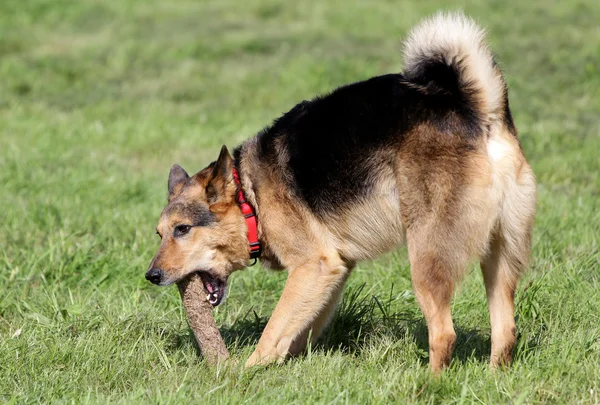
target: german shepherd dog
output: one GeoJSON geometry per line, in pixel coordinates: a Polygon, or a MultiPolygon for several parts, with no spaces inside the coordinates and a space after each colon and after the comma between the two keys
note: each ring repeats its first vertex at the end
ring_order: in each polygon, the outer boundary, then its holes
{"type": "Polygon", "coordinates": [[[198,271],[213,305],[222,302],[230,274],[245,267],[258,255],[266,268],[288,269],[288,277],[280,299],[247,365],[261,365],[283,360],[304,350],[308,339],[314,342],[330,321],[351,271],[358,261],[372,259],[406,241],[414,291],[428,326],[430,367],[436,373],[449,364],[456,338],[450,308],[453,292],[472,259],[480,259],[491,318],[491,368],[510,364],[515,343],[514,296],[518,279],[528,265],[536,201],[536,179],[522,152],[509,107],[506,83],[485,41],[485,32],[470,19],[460,14],[437,14],[412,30],[404,45],[405,73],[389,74],[341,87],[327,95],[301,102],[230,154],[224,145],[217,160],[191,177],[178,165],[172,167],[168,181],[168,204],[162,213],[156,229],[162,240],[145,278],[164,287],[198,271]]]}

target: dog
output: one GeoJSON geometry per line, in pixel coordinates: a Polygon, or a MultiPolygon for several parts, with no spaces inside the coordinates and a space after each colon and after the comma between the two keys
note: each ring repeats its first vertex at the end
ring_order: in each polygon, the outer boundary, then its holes
{"type": "Polygon", "coordinates": [[[506,82],[485,41],[485,32],[462,13],[438,14],[414,27],[404,44],[404,74],[389,74],[347,85],[309,101],[303,101],[233,151],[233,157],[224,145],[217,160],[191,177],[178,165],[173,166],[168,177],[168,202],[156,227],[162,242],[145,276],[149,281],[164,287],[197,272],[202,277],[210,303],[217,306],[225,295],[228,277],[258,257],[266,268],[289,270],[284,290],[247,366],[279,362],[302,351],[310,340],[314,343],[330,320],[355,263],[376,257],[406,242],[414,292],[427,323],[430,367],[436,373],[449,365],[456,338],[450,308],[453,292],[473,258],[481,262],[491,321],[491,368],[509,365],[516,339],[514,297],[518,279],[528,266],[536,202],[536,179],[524,156],[509,107],[506,82]]]}

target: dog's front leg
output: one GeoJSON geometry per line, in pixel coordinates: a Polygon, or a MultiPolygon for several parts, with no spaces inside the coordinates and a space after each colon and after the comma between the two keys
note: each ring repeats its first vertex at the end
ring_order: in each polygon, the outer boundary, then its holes
{"type": "Polygon", "coordinates": [[[288,356],[302,351],[306,344],[307,332],[312,329],[311,337],[314,342],[326,325],[335,307],[350,271],[349,267],[338,257],[334,258],[323,256],[304,265],[290,270],[282,295],[259,341],[256,349],[247,361],[246,366],[263,365],[276,361],[283,361],[288,356]]]}

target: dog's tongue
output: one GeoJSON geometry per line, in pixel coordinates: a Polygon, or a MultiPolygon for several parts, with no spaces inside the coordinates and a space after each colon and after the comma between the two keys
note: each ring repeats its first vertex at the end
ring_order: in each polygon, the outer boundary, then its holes
{"type": "Polygon", "coordinates": [[[212,294],[215,290],[213,284],[213,280],[211,276],[208,273],[204,272],[200,272],[200,277],[202,280],[204,286],[208,293],[212,294]]]}
{"type": "Polygon", "coordinates": [[[225,283],[218,278],[214,278],[207,272],[200,271],[199,274],[205,289],[207,293],[206,300],[211,303],[215,307],[220,304],[223,299],[225,295],[225,283]]]}
{"type": "Polygon", "coordinates": [[[200,272],[200,277],[202,280],[205,289],[207,293],[206,300],[210,302],[213,306],[217,306],[222,300],[224,293],[224,288],[223,284],[219,280],[212,277],[209,273],[205,272],[200,272]]]}

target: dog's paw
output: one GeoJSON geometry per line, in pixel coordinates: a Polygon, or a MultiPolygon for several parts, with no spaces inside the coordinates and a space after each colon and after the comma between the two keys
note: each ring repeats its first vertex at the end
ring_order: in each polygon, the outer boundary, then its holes
{"type": "Polygon", "coordinates": [[[248,368],[258,366],[266,366],[275,362],[280,363],[285,359],[278,355],[275,350],[266,352],[256,349],[248,359],[246,362],[245,367],[248,368]]]}

